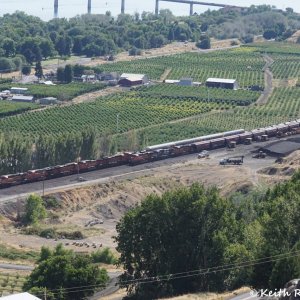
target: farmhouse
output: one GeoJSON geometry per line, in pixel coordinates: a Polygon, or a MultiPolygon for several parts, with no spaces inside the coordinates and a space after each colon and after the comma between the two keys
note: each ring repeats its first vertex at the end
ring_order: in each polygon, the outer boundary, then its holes
{"type": "Polygon", "coordinates": [[[11,100],[17,102],[24,102],[28,103],[33,102],[34,97],[32,96],[16,95],[14,95],[11,100]]]}
{"type": "Polygon", "coordinates": [[[214,78],[213,78],[208,78],[206,82],[206,86],[208,87],[219,88],[230,89],[237,90],[239,87],[237,80],[233,79],[214,78]]]}
{"type": "Polygon", "coordinates": [[[94,75],[82,75],[81,78],[82,82],[92,82],[96,80],[96,76],[94,75]]]}
{"type": "Polygon", "coordinates": [[[57,104],[60,102],[56,99],[58,98],[50,97],[47,97],[40,99],[39,102],[41,105],[52,105],[57,104]]]}
{"type": "Polygon", "coordinates": [[[149,83],[149,79],[147,75],[143,74],[129,74],[125,73],[120,76],[119,85],[127,87],[135,86],[136,85],[140,85],[144,84],[149,83]]]}

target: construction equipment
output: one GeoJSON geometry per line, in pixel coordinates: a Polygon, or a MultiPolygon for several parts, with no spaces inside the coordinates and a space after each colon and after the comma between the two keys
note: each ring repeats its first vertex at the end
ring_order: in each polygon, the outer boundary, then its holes
{"type": "Polygon", "coordinates": [[[266,158],[266,154],[262,151],[259,151],[259,152],[251,157],[255,158],[260,159],[266,158]]]}
{"type": "Polygon", "coordinates": [[[231,157],[222,159],[219,163],[221,164],[219,165],[239,165],[243,164],[244,156],[237,156],[235,157],[231,157]]]}

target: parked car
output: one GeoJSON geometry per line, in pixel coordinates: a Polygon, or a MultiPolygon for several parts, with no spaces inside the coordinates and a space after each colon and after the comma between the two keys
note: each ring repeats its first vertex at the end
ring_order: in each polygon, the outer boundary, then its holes
{"type": "Polygon", "coordinates": [[[205,158],[209,157],[209,152],[205,150],[203,151],[198,154],[198,159],[203,158],[205,158]]]}

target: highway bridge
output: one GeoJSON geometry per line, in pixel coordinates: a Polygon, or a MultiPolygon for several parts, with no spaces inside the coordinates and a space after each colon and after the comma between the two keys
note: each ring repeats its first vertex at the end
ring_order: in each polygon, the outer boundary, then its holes
{"type": "Polygon", "coordinates": [[[189,4],[190,6],[190,15],[193,15],[194,13],[194,8],[193,10],[194,5],[200,5],[207,6],[224,8],[233,9],[242,9],[246,7],[237,6],[226,4],[215,3],[203,2],[191,0],[154,0],[156,1],[155,10],[155,14],[158,15],[159,11],[159,2],[167,2],[180,3],[189,4]]]}
{"type": "MultiPolygon", "coordinates": [[[[194,11],[194,5],[201,5],[213,7],[227,8],[230,9],[243,9],[244,7],[237,6],[226,4],[215,3],[203,2],[192,0],[155,0],[155,14],[158,15],[159,13],[159,2],[166,2],[181,3],[190,5],[190,15],[193,15],[194,11]]],[[[54,18],[58,17],[59,4],[59,0],[54,0],[54,18]]],[[[91,15],[92,9],[92,0],[87,0],[87,13],[91,15]]],[[[125,0],[121,0],[121,14],[125,14],[125,0]]]]}

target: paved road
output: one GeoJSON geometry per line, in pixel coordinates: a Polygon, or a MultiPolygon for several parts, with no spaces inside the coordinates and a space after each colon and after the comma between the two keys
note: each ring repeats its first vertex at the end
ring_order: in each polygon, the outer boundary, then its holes
{"type": "Polygon", "coordinates": [[[32,266],[22,265],[12,264],[0,263],[0,269],[14,270],[25,271],[31,271],[35,268],[32,266]]]}
{"type": "Polygon", "coordinates": [[[108,272],[108,274],[110,278],[110,280],[106,288],[101,291],[96,293],[88,299],[91,300],[97,300],[101,298],[99,297],[103,297],[108,296],[116,292],[119,288],[118,284],[117,286],[118,281],[118,277],[123,273],[119,271],[114,271],[116,272],[108,272]]]}

